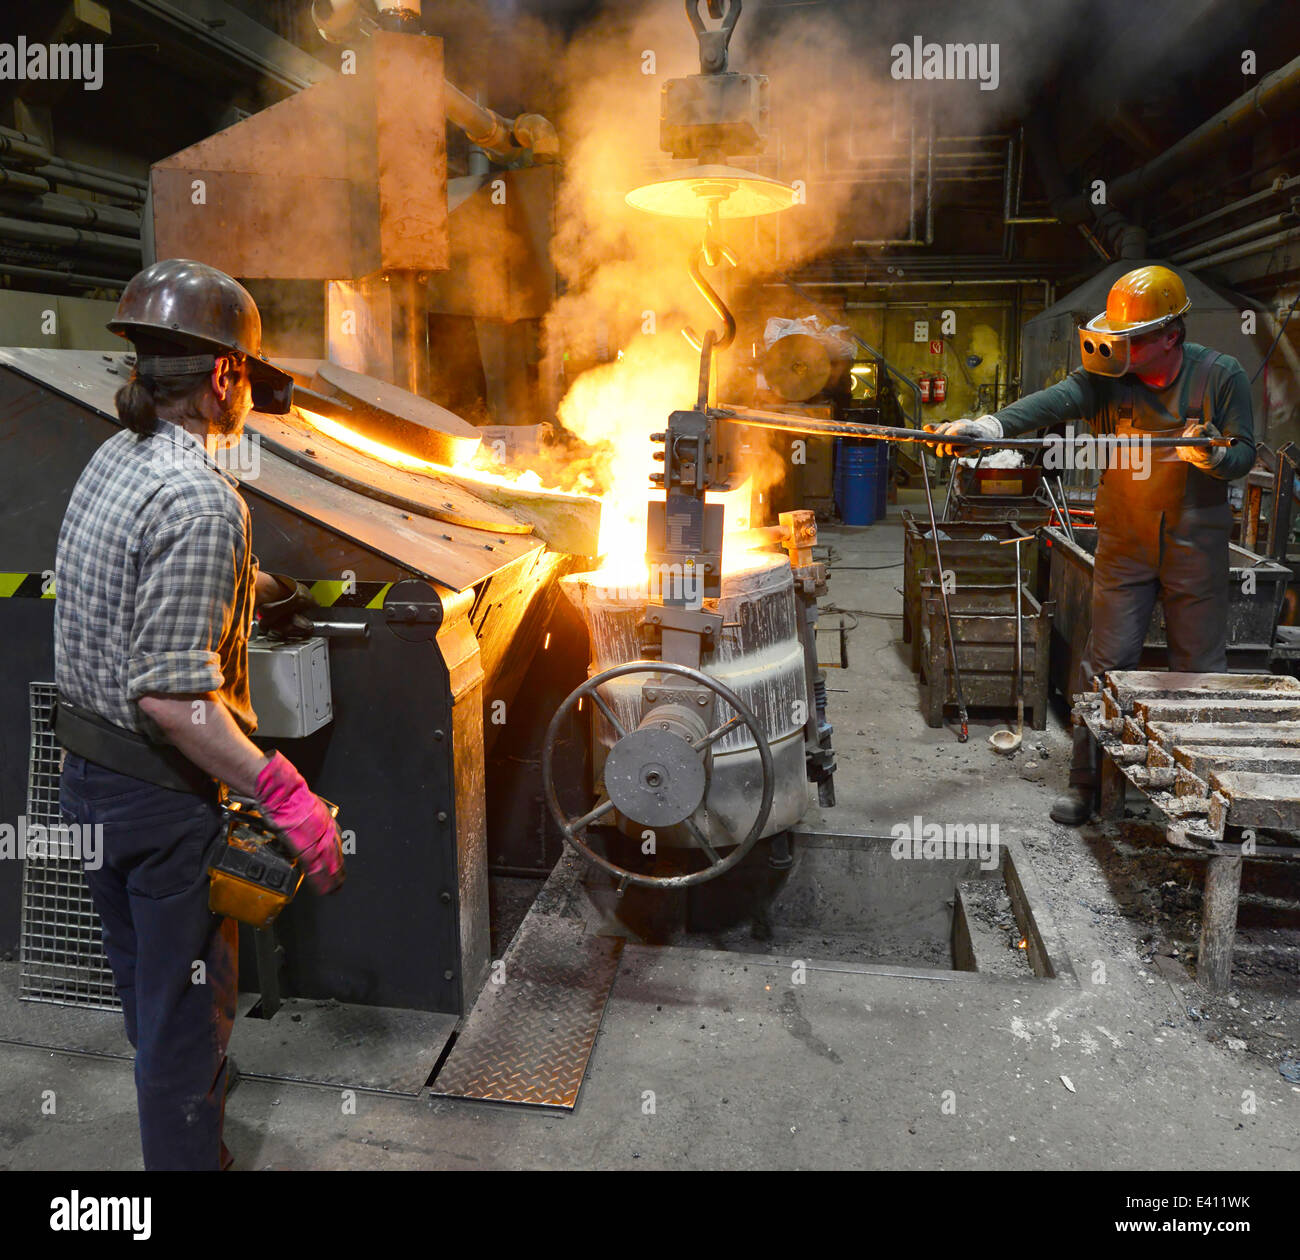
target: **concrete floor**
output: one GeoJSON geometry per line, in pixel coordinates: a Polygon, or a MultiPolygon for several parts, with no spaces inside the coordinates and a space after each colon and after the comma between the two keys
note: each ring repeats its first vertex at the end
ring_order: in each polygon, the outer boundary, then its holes
{"type": "MultiPolygon", "coordinates": [[[[1077,983],[959,978],[907,978],[811,968],[798,986],[789,967],[740,955],[627,948],[575,1113],[553,1114],[481,1104],[361,1093],[350,1115],[336,1089],[245,1080],[228,1105],[227,1140],[240,1168],[586,1168],[1231,1169],[1300,1168],[1300,1086],[1286,1079],[1300,1055],[1300,992],[1296,949],[1300,869],[1273,869],[1248,878],[1233,996],[1208,1001],[1188,978],[1200,894],[1197,867],[1163,845],[1160,831],[1136,818],[1110,829],[1065,830],[1047,821],[1046,809],[1064,777],[1067,740],[1058,720],[1012,761],[995,757],[985,739],[995,724],[973,723],[970,743],[925,727],[895,620],[860,614],[899,612],[901,567],[882,568],[902,555],[896,508],[887,522],[865,530],[826,530],[837,566],[827,602],[859,612],[847,675],[831,674],[839,806],[810,816],[811,828],[884,835],[899,821],[996,822],[1025,848],[1077,974],[1077,983]]],[[[2,1044],[0,1048],[0,1168],[128,1169],[140,1166],[130,1063],[2,1044]],[[42,1092],[55,1090],[57,1113],[42,1115],[42,1092]]]]}

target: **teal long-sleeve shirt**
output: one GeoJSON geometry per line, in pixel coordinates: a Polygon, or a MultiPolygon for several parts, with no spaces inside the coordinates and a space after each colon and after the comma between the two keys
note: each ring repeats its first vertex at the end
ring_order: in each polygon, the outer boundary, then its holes
{"type": "MultiPolygon", "coordinates": [[[[1189,383],[1195,364],[1210,353],[1205,347],[1185,342],[1183,363],[1175,380],[1164,390],[1151,390],[1135,376],[1104,377],[1079,368],[1057,384],[1031,394],[994,413],[1002,423],[1005,436],[1018,436],[1036,429],[1068,422],[1087,421],[1095,434],[1115,434],[1121,404],[1132,389],[1134,420],[1138,427],[1154,427],[1187,415],[1189,383]]],[[[1216,479],[1231,481],[1246,475],[1255,461],[1255,442],[1249,380],[1237,359],[1223,354],[1209,373],[1203,410],[1204,422],[1213,424],[1223,436],[1237,439],[1213,470],[1197,470],[1216,479]]]]}

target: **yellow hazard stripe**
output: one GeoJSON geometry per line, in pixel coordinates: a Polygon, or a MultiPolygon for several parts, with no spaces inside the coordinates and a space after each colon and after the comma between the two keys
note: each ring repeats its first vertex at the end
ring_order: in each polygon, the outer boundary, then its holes
{"type": "Polygon", "coordinates": [[[309,589],[312,597],[319,606],[326,608],[337,606],[381,609],[387,593],[394,584],[388,583],[330,580],[319,580],[310,584],[309,589]]]}
{"type": "Polygon", "coordinates": [[[0,572],[0,598],[38,598],[51,599],[56,598],[52,573],[45,571],[36,572],[0,572]]]}
{"type": "MultiPolygon", "coordinates": [[[[349,607],[382,610],[385,598],[393,583],[328,580],[311,582],[309,589],[313,599],[322,607],[349,607]]],[[[0,572],[0,598],[32,598],[55,599],[56,592],[52,574],[48,571],[33,572],[0,572]]]]}
{"type": "Polygon", "coordinates": [[[310,591],[312,597],[319,606],[326,607],[332,606],[343,592],[345,582],[330,580],[320,580],[311,584],[310,591]]]}

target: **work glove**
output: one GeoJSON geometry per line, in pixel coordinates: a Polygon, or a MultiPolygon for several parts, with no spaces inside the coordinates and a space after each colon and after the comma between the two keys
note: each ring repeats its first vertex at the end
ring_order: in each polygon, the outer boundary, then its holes
{"type": "MultiPolygon", "coordinates": [[[[928,432],[986,438],[1000,438],[1004,436],[1003,424],[996,416],[987,415],[974,419],[963,419],[934,425],[926,424],[923,428],[928,432]]],[[[978,449],[967,445],[954,446],[945,444],[936,444],[933,451],[938,457],[964,455],[973,453],[978,449]]]]}
{"type": "Polygon", "coordinates": [[[263,603],[258,606],[260,627],[263,633],[271,637],[286,639],[298,639],[308,637],[313,633],[312,621],[304,614],[307,609],[320,609],[304,584],[284,575],[271,574],[285,594],[279,599],[263,603]]]}
{"type": "Polygon", "coordinates": [[[337,890],[345,880],[341,836],[329,806],[311,791],[299,772],[281,753],[275,751],[260,772],[256,784],[256,798],[263,817],[274,829],[299,862],[307,883],[315,894],[325,895],[337,890]]]}
{"type": "MultiPolygon", "coordinates": [[[[1209,447],[1201,448],[1175,447],[1176,452],[1181,459],[1196,467],[1208,472],[1222,462],[1228,451],[1229,447],[1209,447]]],[[[1213,424],[1191,424],[1181,436],[1192,438],[1218,438],[1222,436],[1213,424]]]]}

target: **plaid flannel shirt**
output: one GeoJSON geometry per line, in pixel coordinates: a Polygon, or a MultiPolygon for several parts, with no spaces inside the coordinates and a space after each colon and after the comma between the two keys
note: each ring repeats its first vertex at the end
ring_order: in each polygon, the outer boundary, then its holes
{"type": "Polygon", "coordinates": [[[59,536],[55,569],[55,672],[58,691],[72,702],[119,726],[157,739],[160,734],[136,703],[144,694],[218,694],[242,730],[251,734],[257,726],[248,691],[247,640],[252,622],[257,565],[251,551],[250,514],[232,479],[216,467],[199,439],[171,422],[162,421],[148,438],[123,430],[106,441],[87,464],[72,493],[59,536]]]}

